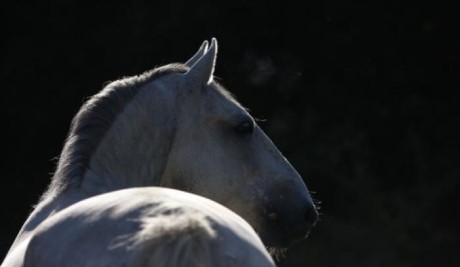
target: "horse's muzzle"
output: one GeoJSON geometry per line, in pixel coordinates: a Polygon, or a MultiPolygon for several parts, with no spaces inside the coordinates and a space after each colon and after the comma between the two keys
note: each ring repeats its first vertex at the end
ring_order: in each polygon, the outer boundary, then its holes
{"type": "Polygon", "coordinates": [[[270,247],[285,248],[290,246],[293,244],[306,239],[314,227],[317,221],[319,216],[314,204],[304,198],[303,201],[294,201],[280,202],[276,204],[272,203],[266,207],[264,219],[259,233],[265,245],[270,247]]]}

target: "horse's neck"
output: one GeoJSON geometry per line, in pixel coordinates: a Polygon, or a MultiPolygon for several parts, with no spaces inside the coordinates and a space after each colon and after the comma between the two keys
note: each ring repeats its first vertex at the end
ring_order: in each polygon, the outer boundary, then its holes
{"type": "Polygon", "coordinates": [[[168,157],[175,133],[175,123],[174,98],[169,93],[161,92],[161,88],[154,88],[160,92],[154,97],[146,90],[139,92],[139,96],[126,106],[123,112],[119,115],[91,158],[88,170],[83,178],[81,187],[85,190],[96,193],[111,191],[123,188],[143,186],[159,185],[168,157]]]}
{"type": "Polygon", "coordinates": [[[84,195],[77,191],[73,191],[58,196],[50,197],[42,199],[36,206],[27,219],[20,230],[9,251],[8,254],[23,243],[27,241],[35,228],[42,222],[53,214],[85,198],[84,195]]]}
{"type": "Polygon", "coordinates": [[[155,185],[159,184],[166,164],[170,148],[175,135],[176,103],[177,99],[176,90],[167,87],[160,81],[154,81],[143,86],[115,117],[107,127],[105,117],[97,117],[84,132],[80,131],[69,137],[61,155],[55,177],[45,197],[49,195],[57,195],[70,188],[77,188],[89,195],[93,195],[129,187],[155,185]],[[101,137],[98,121],[102,121],[104,128],[108,128],[101,137]],[[96,144],[92,140],[99,140],[96,144]]]}
{"type": "Polygon", "coordinates": [[[139,92],[137,97],[129,104],[125,108],[115,121],[110,129],[102,139],[98,147],[89,160],[89,164],[82,177],[53,177],[60,189],[50,188],[44,195],[27,220],[18,234],[17,241],[23,239],[41,223],[53,214],[83,199],[100,194],[124,188],[159,185],[161,181],[175,133],[175,115],[174,106],[176,105],[173,93],[169,90],[160,86],[160,88],[148,88],[139,92]],[[148,91],[153,89],[159,91],[156,97],[152,97],[148,91]]]}

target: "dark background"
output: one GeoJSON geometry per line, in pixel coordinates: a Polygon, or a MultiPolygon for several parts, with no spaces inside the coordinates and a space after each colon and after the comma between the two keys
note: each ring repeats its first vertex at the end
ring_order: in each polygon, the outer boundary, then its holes
{"type": "Polygon", "coordinates": [[[54,158],[59,154],[71,119],[86,98],[100,90],[105,82],[143,71],[169,62],[183,62],[195,52],[203,40],[216,37],[220,43],[215,75],[256,116],[267,120],[261,126],[303,176],[316,198],[322,201],[322,219],[308,240],[292,248],[278,266],[374,266],[460,266],[460,213],[459,73],[460,67],[458,10],[439,1],[309,1],[296,4],[285,1],[169,1],[165,3],[133,0],[114,4],[106,1],[59,1],[55,3],[37,4],[20,1],[12,3],[2,2],[1,105],[4,114],[2,126],[3,144],[2,207],[0,251],[4,255],[35,202],[46,186],[55,166],[54,158]]]}

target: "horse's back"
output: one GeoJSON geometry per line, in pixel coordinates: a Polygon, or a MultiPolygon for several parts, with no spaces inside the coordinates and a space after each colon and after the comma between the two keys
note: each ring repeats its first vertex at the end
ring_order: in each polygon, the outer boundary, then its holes
{"type": "Polygon", "coordinates": [[[208,199],[177,190],[153,187],[145,187],[120,190],[104,194],[81,201],[59,212],[43,222],[34,232],[24,257],[24,266],[31,267],[94,266],[103,267],[130,266],[135,267],[154,266],[192,266],[196,265],[209,266],[274,266],[273,262],[256,234],[244,220],[226,208],[208,199]]]}

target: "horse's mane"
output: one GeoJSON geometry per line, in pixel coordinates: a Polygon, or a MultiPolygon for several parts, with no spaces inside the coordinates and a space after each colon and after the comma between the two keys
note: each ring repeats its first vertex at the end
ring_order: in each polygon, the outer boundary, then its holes
{"type": "Polygon", "coordinates": [[[213,262],[213,251],[216,251],[217,240],[217,235],[207,218],[199,212],[181,208],[166,214],[159,216],[147,217],[143,219],[143,229],[134,236],[130,237],[126,240],[119,240],[127,244],[129,248],[135,251],[133,259],[132,267],[156,266],[160,267],[175,266],[179,267],[196,266],[215,266],[217,262],[213,262]]]}
{"type": "Polygon", "coordinates": [[[83,105],[73,119],[71,123],[69,132],[65,141],[63,149],[58,159],[57,167],[50,184],[42,199],[48,196],[54,195],[67,189],[70,185],[75,186],[79,185],[89,165],[92,155],[118,115],[122,112],[125,107],[145,84],[163,75],[175,72],[184,73],[188,68],[182,64],[175,63],[170,64],[150,70],[138,75],[123,78],[109,83],[98,93],[90,97],[83,105]]]}

